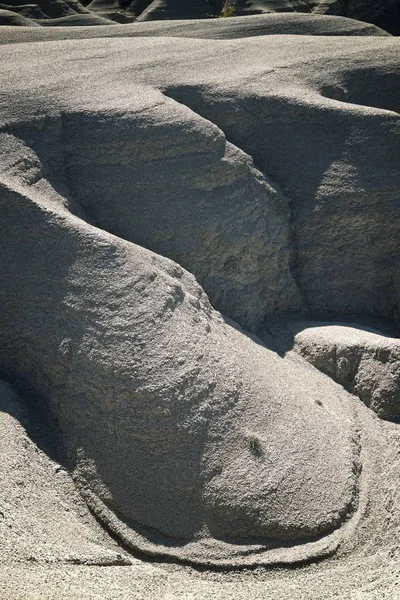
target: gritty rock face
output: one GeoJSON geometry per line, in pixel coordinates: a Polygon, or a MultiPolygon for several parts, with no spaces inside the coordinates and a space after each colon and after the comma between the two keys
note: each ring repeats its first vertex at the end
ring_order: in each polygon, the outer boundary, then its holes
{"type": "Polygon", "coordinates": [[[21,14],[17,14],[14,12],[6,9],[0,8],[0,25],[15,26],[39,26],[34,23],[28,18],[27,18],[21,14]]]}
{"type": "Polygon", "coordinates": [[[49,458],[47,454],[39,449],[30,437],[38,439],[25,404],[9,384],[2,381],[0,385],[0,446],[2,461],[0,476],[1,489],[0,494],[0,539],[1,543],[0,560],[1,566],[41,561],[53,564],[67,563],[74,564],[91,564],[106,565],[129,564],[129,557],[123,557],[117,545],[112,543],[95,523],[66,470],[49,458]]]}
{"type": "Polygon", "coordinates": [[[140,15],[137,20],[141,21],[167,19],[198,19],[210,17],[220,13],[223,3],[219,0],[212,0],[209,2],[206,0],[193,0],[190,2],[183,2],[180,0],[153,0],[148,6],[140,15]]]}
{"type": "Polygon", "coordinates": [[[293,349],[307,359],[310,363],[342,385],[348,390],[356,395],[381,418],[398,421],[400,417],[400,347],[397,339],[385,336],[380,332],[354,325],[309,323],[297,323],[285,327],[285,337],[293,339],[293,349]]]}
{"type": "MultiPolygon", "coordinates": [[[[378,3],[373,0],[244,0],[90,0],[40,0],[35,4],[24,4],[20,2],[6,2],[0,5],[0,9],[19,14],[28,19],[29,24],[21,18],[3,15],[0,24],[18,26],[74,26],[78,25],[103,27],[112,24],[142,23],[160,21],[186,21],[183,29],[187,29],[187,20],[198,20],[213,21],[215,17],[229,17],[240,18],[244,15],[291,15],[295,17],[294,21],[302,26],[300,16],[307,16],[307,21],[312,23],[316,14],[321,22],[322,15],[334,15],[326,24],[332,35],[338,35],[338,29],[353,27],[350,23],[340,23],[344,18],[358,21],[353,25],[360,33],[373,35],[382,30],[398,36],[400,29],[400,6],[398,0],[384,0],[378,3]]],[[[206,30],[215,27],[207,24],[206,30]]]]}
{"type": "Polygon", "coordinates": [[[202,539],[221,538],[236,542],[248,537],[272,550],[282,540],[308,541],[337,527],[351,515],[357,504],[358,443],[347,396],[329,384],[329,404],[321,408],[317,382],[313,393],[296,368],[289,368],[278,356],[222,320],[212,309],[198,284],[177,265],[85,224],[61,207],[49,206],[35,191],[31,198],[27,187],[2,186],[2,214],[8,227],[5,241],[11,258],[2,273],[2,281],[13,281],[14,295],[2,295],[8,315],[13,315],[3,329],[2,366],[27,378],[48,401],[60,424],[77,480],[95,511],[109,509],[124,521],[130,522],[132,531],[122,533],[133,547],[141,545],[135,534],[135,523],[146,538],[146,526],[159,531],[161,546],[164,536],[198,542],[191,548],[171,553],[195,560],[230,561],[223,546],[201,550],[202,539]],[[28,229],[39,244],[22,245],[18,235],[19,228],[28,229]],[[322,496],[323,480],[335,478],[335,486],[325,486],[322,496]],[[302,435],[304,419],[310,424],[307,439],[302,435]],[[20,217],[15,228],[13,215],[17,205],[20,217]],[[254,450],[253,437],[258,439],[259,454],[254,450]],[[303,463],[304,454],[314,458],[303,463]],[[343,412],[348,415],[341,425],[343,412]]]}
{"type": "Polygon", "coordinates": [[[374,24],[380,27],[394,35],[399,35],[400,31],[400,4],[398,0],[383,0],[379,2],[372,0],[255,0],[251,0],[247,2],[238,2],[240,14],[264,13],[277,12],[294,12],[333,15],[338,15],[374,24]]]}
{"type": "MultiPolygon", "coordinates": [[[[326,316],[352,314],[385,318],[397,323],[399,298],[398,194],[400,173],[397,165],[399,74],[396,40],[388,38],[360,38],[356,48],[349,38],[335,38],[336,55],[346,54],[346,61],[334,62],[323,38],[304,45],[304,60],[315,66],[305,69],[299,57],[299,38],[290,38],[282,55],[282,37],[266,38],[248,38],[243,41],[160,40],[166,61],[171,60],[171,67],[148,67],[154,45],[151,39],[123,40],[87,40],[87,69],[79,68],[80,41],[67,43],[72,65],[67,73],[61,64],[64,45],[61,41],[47,80],[54,79],[47,94],[24,65],[23,47],[5,49],[21,67],[32,100],[23,107],[11,101],[3,114],[6,120],[40,120],[42,130],[15,132],[43,163],[49,179],[62,179],[67,199],[87,211],[87,218],[102,228],[179,261],[198,278],[215,306],[247,328],[255,330],[264,317],[279,313],[301,312],[326,316]],[[126,58],[130,78],[122,77],[114,64],[126,44],[135,47],[135,57],[126,58]],[[106,45],[109,54],[92,72],[89,58],[106,45]],[[270,67],[266,69],[261,48],[268,46],[270,67]],[[64,145],[63,161],[51,149],[64,145]],[[179,62],[173,49],[178,45],[185,57],[179,62]],[[220,47],[222,55],[218,64],[213,60],[220,47]],[[173,142],[165,151],[165,135],[173,142]],[[108,81],[107,89],[100,82],[100,74],[108,81]],[[175,222],[181,216],[182,225],[177,232],[175,222]],[[77,77],[81,86],[77,95],[77,77]],[[384,134],[385,144],[378,143],[384,134]]],[[[41,69],[47,61],[37,45],[36,60],[41,69]]]]}
{"type": "MultiPolygon", "coordinates": [[[[282,36],[235,38],[223,40],[164,38],[69,39],[43,43],[32,42],[4,44],[1,50],[5,70],[0,103],[0,200],[1,224],[0,301],[2,307],[0,361],[2,372],[24,380],[47,402],[60,427],[69,468],[91,509],[128,547],[199,564],[227,566],[292,563],[328,555],[351,534],[369,496],[360,474],[366,456],[361,440],[377,434],[361,428],[359,403],[336,383],[309,366],[282,357],[254,335],[264,319],[289,313],[337,316],[349,312],[396,321],[399,300],[398,191],[398,42],[390,37],[338,38],[282,36]]],[[[356,384],[372,390],[370,360],[356,384]]]]}
{"type": "Polygon", "coordinates": [[[270,184],[254,166],[249,156],[227,142],[222,132],[212,124],[175,102],[161,97],[142,115],[125,115],[115,128],[115,116],[101,116],[101,127],[98,126],[98,115],[76,114],[64,119],[59,142],[65,146],[65,169],[71,194],[95,225],[171,258],[192,272],[208,292],[212,302],[220,310],[249,329],[254,329],[267,313],[289,310],[301,302],[289,265],[289,212],[286,198],[270,184]],[[115,199],[110,203],[110,193],[115,199]]]}

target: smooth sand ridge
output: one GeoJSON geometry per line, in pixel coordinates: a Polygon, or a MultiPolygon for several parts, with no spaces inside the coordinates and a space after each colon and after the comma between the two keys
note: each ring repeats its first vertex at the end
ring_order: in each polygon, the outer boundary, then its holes
{"type": "MultiPolygon", "coordinates": [[[[195,274],[216,307],[246,327],[256,329],[266,314],[275,314],[283,302],[286,310],[340,313],[350,301],[352,310],[392,318],[386,295],[396,304],[395,186],[398,180],[394,156],[398,121],[395,87],[378,94],[382,64],[397,83],[396,40],[381,38],[360,39],[357,48],[346,38],[302,40],[285,37],[221,42],[158,39],[156,50],[149,40],[99,40],[29,44],[30,66],[23,43],[0,50],[6,67],[1,93],[1,210],[4,233],[2,237],[1,300],[3,308],[1,362],[3,371],[25,379],[48,401],[59,422],[67,452],[68,465],[94,513],[130,547],[207,565],[231,565],[289,563],[329,555],[341,545],[361,544],[364,522],[379,524],[378,493],[367,516],[365,508],[378,481],[374,448],[390,443],[382,455],[383,474],[398,431],[380,424],[342,388],[304,363],[283,358],[214,310],[196,279],[176,263],[151,251],[170,256],[195,274]],[[326,155],[315,147],[310,157],[321,171],[314,177],[304,164],[304,148],[318,144],[318,134],[290,148],[284,128],[302,127],[304,118],[310,130],[326,137],[326,155]],[[360,202],[364,205],[362,229],[374,222],[379,268],[392,268],[389,287],[382,290],[369,248],[361,248],[360,202]],[[343,247],[341,223],[347,221],[363,257],[363,270],[352,261],[353,246],[335,263],[335,245],[343,247]],[[385,148],[373,154],[380,173],[365,180],[371,157],[357,146],[359,139],[380,140],[385,132],[385,148]],[[323,222],[329,202],[339,216],[324,239],[323,222]],[[289,222],[298,226],[296,249],[303,268],[297,269],[289,222]],[[264,128],[253,142],[248,135],[260,121],[264,128]],[[329,259],[332,281],[319,281],[329,259]],[[342,278],[354,279],[352,294],[347,294],[342,278]],[[368,65],[371,84],[366,91],[362,78],[368,65]],[[333,130],[341,118],[346,125],[338,132],[333,130]],[[247,282],[243,274],[255,263],[247,282]],[[268,146],[259,144],[268,131],[268,146]],[[385,228],[385,244],[378,242],[385,228]],[[205,99],[211,111],[204,115],[205,99]]],[[[396,521],[391,521],[385,535],[395,537],[396,521]]]]}

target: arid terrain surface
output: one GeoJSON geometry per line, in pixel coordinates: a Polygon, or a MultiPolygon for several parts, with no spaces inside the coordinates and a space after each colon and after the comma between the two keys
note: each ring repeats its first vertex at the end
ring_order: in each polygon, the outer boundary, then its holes
{"type": "Polygon", "coordinates": [[[35,4],[28,4],[23,0],[5,0],[0,6],[0,24],[31,26],[46,26],[106,25],[110,22],[120,23],[185,19],[210,19],[214,18],[261,14],[288,13],[311,15],[334,15],[362,21],[369,24],[373,24],[397,36],[400,32],[400,0],[315,0],[40,0],[35,4]]]}
{"type": "Polygon", "coordinates": [[[86,7],[76,1],[48,0],[34,6],[15,2],[0,7],[0,298],[0,600],[103,599],[400,600],[400,60],[398,2],[367,3],[331,1],[187,2],[94,0],[86,7]]]}

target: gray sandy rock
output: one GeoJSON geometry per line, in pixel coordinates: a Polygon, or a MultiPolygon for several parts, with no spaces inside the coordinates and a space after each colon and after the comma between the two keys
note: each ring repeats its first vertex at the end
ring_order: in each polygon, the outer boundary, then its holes
{"type": "MultiPolygon", "coordinates": [[[[175,37],[205,39],[234,39],[279,34],[325,36],[389,36],[389,34],[375,26],[351,19],[320,15],[312,15],[281,13],[223,19],[173,21],[141,22],[116,28],[111,26],[107,29],[92,27],[88,30],[74,30],[74,39],[87,39],[99,37],[175,37]]],[[[26,41],[44,41],[68,39],[72,36],[66,31],[51,28],[45,31],[36,29],[19,31],[1,30],[0,44],[25,42],[26,41]]],[[[101,16],[108,16],[107,10],[102,10],[102,6],[98,4],[98,9],[93,6],[92,12],[101,16]]],[[[114,10],[112,20],[119,20],[122,11],[114,10]]],[[[126,10],[125,17],[130,12],[126,10]]]]}
{"type": "Polygon", "coordinates": [[[372,0],[349,0],[347,3],[345,16],[373,23],[395,35],[400,35],[400,4],[399,0],[383,0],[379,2],[372,0]]]}
{"type": "Polygon", "coordinates": [[[399,35],[400,31],[400,4],[399,0],[383,0],[378,2],[372,0],[268,0],[252,0],[244,2],[238,2],[240,14],[254,13],[287,12],[301,12],[342,16],[367,22],[382,28],[395,35],[399,35]]]}
{"type": "Polygon", "coordinates": [[[80,14],[90,14],[90,13],[89,9],[85,6],[78,0],[65,0],[68,5],[71,8],[77,13],[80,14]]]}
{"type": "MultiPolygon", "coordinates": [[[[400,78],[396,38],[359,37],[356,46],[350,38],[308,38],[267,36],[226,41],[163,39],[156,46],[147,39],[86,40],[88,70],[83,74],[78,61],[72,60],[67,73],[62,66],[63,43],[54,44],[54,67],[48,71],[48,80],[63,76],[55,96],[69,94],[72,115],[37,134],[27,134],[27,143],[32,145],[35,136],[41,140],[36,150],[53,180],[63,172],[69,183],[65,193],[87,210],[92,221],[116,234],[180,261],[198,277],[215,306],[248,328],[256,328],[263,316],[273,313],[302,311],[321,317],[348,313],[399,320],[399,235],[398,206],[399,172],[398,105],[400,78]],[[160,89],[156,107],[136,118],[129,119],[133,85],[160,89]],[[104,114],[101,129],[91,124],[91,114],[111,97],[129,116],[120,120],[117,130],[104,114]],[[124,46],[136,49],[125,60],[124,69],[130,71],[130,79],[119,75],[118,60],[124,46]],[[61,142],[66,149],[62,166],[51,157],[49,148],[61,142]],[[91,73],[91,56],[106,46],[107,52],[91,73]],[[147,69],[152,51],[156,55],[162,47],[163,62],[147,69]],[[89,109],[74,109],[74,99],[82,93],[89,109]],[[98,147],[97,153],[78,136],[81,129],[98,147]],[[266,226],[271,246],[256,243],[266,226]],[[107,196],[114,195],[119,211],[107,209],[107,196]],[[175,227],[179,206],[186,207],[180,216],[184,227],[175,227]],[[247,270],[251,286],[236,283],[247,270]],[[92,193],[96,178],[103,178],[104,185],[92,193]],[[107,92],[98,77],[101,71],[107,84],[107,92]],[[77,77],[83,86],[77,95],[77,77]],[[165,93],[178,103],[166,102],[165,93]],[[207,268],[208,261],[213,260],[213,271],[207,268]],[[163,126],[164,119],[171,120],[171,126],[163,126]],[[253,242],[256,255],[250,260],[253,242]]],[[[4,119],[11,118],[25,110],[26,121],[32,108],[44,117],[47,104],[21,49],[9,47],[3,51],[19,64],[8,85],[22,72],[33,102],[25,106],[8,99],[4,119]]],[[[81,56],[80,41],[66,43],[71,58],[81,56]]],[[[31,52],[39,68],[47,59],[32,45],[31,52]]]]}
{"type": "Polygon", "coordinates": [[[236,40],[112,39],[3,45],[0,52],[7,69],[1,88],[1,235],[0,294],[2,308],[0,362],[3,370],[26,379],[48,402],[61,427],[71,470],[96,515],[130,547],[203,564],[228,565],[291,563],[328,555],[353,531],[365,500],[360,478],[362,444],[354,397],[312,367],[282,358],[212,308],[206,294],[245,325],[256,327],[264,313],[282,310],[270,298],[288,300],[287,310],[343,311],[345,307],[390,317],[397,302],[396,187],[398,183],[396,89],[398,83],[397,40],[389,38],[342,38],[269,36],[236,40]],[[181,251],[204,286],[175,262],[140,247],[136,241],[169,255],[181,251]],[[362,242],[367,227],[376,236],[375,253],[362,242]],[[365,140],[386,142],[372,151],[365,151],[365,140]],[[382,99],[382,73],[392,81],[382,99]],[[362,80],[367,67],[370,76],[368,90],[362,80]],[[343,286],[345,278],[352,278],[352,288],[343,286]],[[237,286],[248,275],[250,285],[237,286]],[[380,168],[371,175],[371,163],[380,168]]]}
{"type": "Polygon", "coordinates": [[[212,309],[197,282],[177,265],[92,227],[68,213],[60,201],[43,184],[36,186],[2,184],[1,215],[7,225],[2,250],[10,259],[2,267],[2,303],[7,317],[2,326],[1,364],[4,369],[28,380],[50,403],[62,429],[71,467],[90,506],[127,544],[145,551],[216,564],[294,561],[331,551],[338,539],[312,544],[314,537],[329,533],[351,516],[357,504],[358,444],[349,396],[325,380],[325,407],[320,406],[321,387],[315,382],[315,393],[309,391],[309,374],[286,363],[260,343],[221,319],[212,309]],[[170,548],[170,537],[186,540],[185,546],[170,548]],[[21,243],[20,233],[31,230],[30,246],[21,243]],[[290,552],[278,547],[289,539],[295,544],[290,552]],[[240,541],[253,538],[253,549],[240,541]],[[303,435],[303,422],[308,422],[308,436],[303,435]],[[12,283],[13,295],[7,294],[7,282],[12,283]],[[323,481],[335,479],[335,485],[324,486],[323,481]],[[158,531],[156,548],[153,543],[154,529],[158,531]],[[246,556],[251,549],[257,550],[256,557],[246,556]],[[229,546],[213,538],[227,539],[229,546]],[[13,218],[18,205],[19,219],[13,218]],[[304,453],[311,459],[303,463],[304,453]]]}
{"type": "MultiPolygon", "coordinates": [[[[85,114],[65,118],[59,143],[64,145],[65,167],[71,195],[95,224],[125,239],[139,244],[171,258],[192,272],[207,291],[214,306],[249,329],[255,329],[267,314],[286,311],[300,306],[300,298],[289,268],[290,252],[289,212],[286,198],[270,184],[254,166],[249,156],[227,142],[220,130],[183,106],[160,97],[157,106],[140,115],[122,119],[115,129],[115,117],[103,116],[101,128],[85,114]],[[109,181],[114,181],[113,199],[110,203],[109,181]]],[[[51,158],[43,154],[42,160],[51,168],[51,158]]]]}
{"type": "Polygon", "coordinates": [[[313,0],[308,2],[309,5],[313,12],[317,14],[338,15],[346,16],[346,0],[313,0]]]}
{"type": "Polygon", "coordinates": [[[294,233],[292,270],[308,312],[317,315],[349,314],[372,315],[389,318],[397,324],[399,317],[399,247],[398,194],[400,173],[397,158],[399,152],[397,131],[399,119],[399,66],[397,54],[362,54],[357,51],[358,57],[352,68],[350,56],[340,66],[329,57],[318,74],[301,66],[286,65],[280,93],[273,87],[279,79],[274,72],[263,73],[258,80],[252,64],[252,74],[240,90],[229,83],[229,94],[222,96],[217,91],[224,85],[216,81],[203,85],[198,79],[188,86],[178,77],[167,83],[170,95],[218,125],[229,139],[253,157],[257,166],[286,191],[292,207],[291,220],[294,233]],[[377,66],[381,59],[387,64],[385,68],[377,66]],[[385,135],[385,144],[379,145],[381,135],[385,135]],[[372,172],[366,165],[373,163],[376,167],[372,172]]]}
{"type": "Polygon", "coordinates": [[[210,17],[218,14],[222,4],[219,0],[153,0],[147,8],[138,16],[138,21],[144,21],[166,19],[170,20],[175,19],[197,19],[210,17]]]}
{"type": "Polygon", "coordinates": [[[105,565],[130,564],[130,559],[102,530],[90,514],[67,471],[50,459],[29,437],[26,431],[32,420],[24,404],[9,384],[0,381],[0,454],[1,458],[0,479],[0,570],[6,565],[14,565],[19,563],[42,564],[78,564],[105,565]]]}
{"type": "MultiPolygon", "coordinates": [[[[89,3],[70,0],[65,3],[61,0],[39,0],[38,7],[45,16],[56,19],[75,13],[85,14],[89,12],[97,13],[102,18],[124,24],[137,20],[138,22],[200,19],[211,21],[210,17],[231,16],[231,8],[235,17],[242,15],[295,13],[297,15],[305,12],[308,16],[321,15],[332,15],[354,19],[370,24],[368,29],[358,26],[362,30],[374,32],[374,26],[396,35],[400,33],[400,0],[387,0],[378,3],[373,1],[363,2],[356,0],[349,2],[342,0],[235,0],[225,2],[221,0],[93,0],[89,3]]],[[[8,5],[8,10],[19,13],[24,0],[17,0],[8,5]]],[[[28,14],[23,14],[29,18],[42,18],[28,14]]],[[[87,19],[76,24],[87,25],[87,19]]],[[[57,22],[47,24],[57,26],[57,22]]],[[[343,25],[338,24],[343,33],[343,25]]],[[[238,27],[237,23],[233,28],[238,27]]]]}
{"type": "Polygon", "coordinates": [[[248,1],[238,3],[241,10],[241,14],[249,14],[283,12],[297,12],[310,13],[311,10],[307,3],[302,0],[250,0],[248,1]]]}
{"type": "MultiPolygon", "coordinates": [[[[60,176],[67,184],[66,194],[95,224],[120,237],[151,249],[178,262],[191,271],[205,288],[216,307],[248,329],[255,329],[267,315],[300,308],[300,297],[290,271],[290,231],[287,199],[256,170],[249,156],[228,143],[220,130],[185,107],[155,92],[140,93],[138,88],[135,107],[130,101],[130,111],[119,120],[120,112],[108,117],[109,107],[100,110],[96,100],[92,108],[98,115],[79,108],[79,94],[75,96],[76,110],[47,124],[40,133],[33,127],[23,132],[28,146],[35,147],[37,155],[32,157],[57,188],[60,176]],[[62,165],[54,149],[60,147],[64,149],[62,165]],[[110,180],[114,182],[112,193],[109,187],[110,180]],[[146,97],[154,97],[149,105],[146,97]]],[[[25,151],[5,135],[3,150],[3,170],[12,161],[18,161],[18,152],[25,151]]],[[[75,103],[72,89],[71,104],[75,103]]]]}
{"type": "MultiPolygon", "coordinates": [[[[378,2],[371,0],[351,0],[347,2],[342,0],[237,0],[231,4],[234,8],[234,15],[247,14],[272,13],[288,12],[325,14],[341,16],[368,22],[376,25],[396,35],[400,33],[400,0],[385,0],[378,2]]],[[[182,19],[205,18],[214,14],[218,16],[223,10],[224,2],[209,2],[202,0],[195,0],[183,2],[179,0],[155,0],[139,15],[139,20],[182,19]]]]}
{"type": "MultiPolygon", "coordinates": [[[[10,6],[6,4],[0,4],[0,10],[7,10],[19,14],[28,19],[46,19],[48,18],[38,6],[37,4],[27,4],[19,6],[10,6]]],[[[32,27],[32,24],[28,25],[32,27]]]]}
{"type": "Polygon", "coordinates": [[[77,12],[76,8],[79,3],[77,2],[69,2],[65,0],[38,0],[37,4],[44,14],[50,18],[57,18],[64,17],[68,15],[73,15],[77,12]]]}
{"type": "MultiPolygon", "coordinates": [[[[260,291],[257,274],[278,261],[293,294],[293,310],[338,313],[346,309],[394,318],[398,302],[398,80],[397,39],[271,36],[226,40],[177,39],[73,39],[100,34],[81,28],[1,31],[0,368],[18,382],[23,377],[57,417],[66,449],[66,463],[96,517],[132,549],[210,567],[315,562],[309,568],[234,574],[228,583],[221,573],[207,580],[204,574],[175,569],[166,592],[162,575],[127,568],[27,568],[30,555],[40,561],[120,560],[98,529],[82,528],[80,518],[67,518],[57,496],[66,488],[53,483],[50,463],[27,438],[13,407],[17,401],[8,387],[2,397],[2,464],[6,481],[7,523],[18,522],[22,544],[0,578],[0,596],[396,598],[399,568],[399,436],[397,425],[376,419],[372,412],[335,382],[293,354],[284,358],[212,308],[205,292],[232,290],[232,264],[222,264],[225,230],[242,247],[237,264],[247,265],[252,244],[257,248],[250,284],[260,291]],[[207,256],[211,265],[203,288],[182,266],[135,243],[152,232],[139,230],[130,212],[158,227],[159,237],[167,254],[185,244],[190,253],[186,229],[193,222],[194,268],[207,256]],[[17,472],[21,470],[28,485],[26,508],[19,502],[17,472]],[[264,255],[256,242],[258,228],[272,241],[264,255]],[[197,209],[205,211],[210,238],[202,237],[197,209]],[[52,515],[61,535],[49,539],[46,515],[52,515]],[[87,181],[103,176],[97,202],[87,181]],[[20,44],[19,42],[70,36],[68,41],[20,44]],[[176,237],[160,239],[161,222],[176,237]],[[322,565],[315,560],[335,553],[335,560],[322,565]],[[35,548],[35,523],[43,526],[35,548]],[[219,290],[213,288],[213,272],[218,272],[219,290]],[[168,203],[157,177],[162,173],[168,203]],[[43,493],[31,484],[43,481],[43,493]],[[147,169],[148,177],[140,179],[140,168],[147,169]]],[[[261,307],[281,293],[281,279],[267,278],[270,294],[263,299],[250,297],[250,288],[225,295],[243,323],[258,323],[261,307]]],[[[376,365],[370,349],[365,350],[366,367],[359,382],[370,390],[384,380],[369,382],[376,365]]],[[[68,501],[76,498],[68,477],[68,501]]],[[[238,24],[225,30],[238,37],[238,24]]]]}
{"type": "Polygon", "coordinates": [[[341,15],[350,18],[372,23],[386,30],[394,35],[400,35],[400,4],[399,0],[382,0],[378,2],[372,0],[307,0],[307,3],[313,12],[317,14],[324,14],[341,15]]]}
{"type": "Polygon", "coordinates": [[[67,16],[54,19],[49,19],[37,21],[37,23],[43,26],[48,26],[52,27],[55,26],[59,27],[64,26],[110,26],[110,20],[107,19],[95,14],[74,14],[72,15],[67,15],[67,16]]]}
{"type": "Polygon", "coordinates": [[[295,324],[290,329],[293,340],[293,349],[307,359],[310,363],[342,385],[349,391],[355,394],[381,418],[398,421],[400,417],[400,340],[384,336],[378,331],[349,324],[311,323],[304,322],[295,324]]]}
{"type": "Polygon", "coordinates": [[[23,15],[13,12],[2,7],[0,10],[0,25],[18,27],[22,26],[25,27],[34,27],[38,25],[30,19],[23,15]]]}
{"type": "Polygon", "coordinates": [[[17,0],[14,2],[6,3],[8,10],[21,14],[29,18],[40,19],[57,18],[64,17],[68,15],[83,14],[87,14],[90,12],[77,0],[39,0],[31,5],[25,3],[24,0],[17,0]]]}
{"type": "Polygon", "coordinates": [[[142,11],[149,5],[151,0],[135,0],[131,1],[119,0],[92,0],[88,6],[89,10],[93,13],[97,14],[104,18],[123,24],[129,23],[133,22],[142,11]]]}

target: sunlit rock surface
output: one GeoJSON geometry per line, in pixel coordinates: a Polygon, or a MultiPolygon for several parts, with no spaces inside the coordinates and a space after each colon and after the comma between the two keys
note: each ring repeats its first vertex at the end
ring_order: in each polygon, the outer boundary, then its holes
{"type": "Polygon", "coordinates": [[[286,323],[270,327],[274,335],[278,334],[285,351],[294,350],[309,361],[313,365],[339,383],[346,389],[357,396],[380,417],[397,422],[400,420],[400,344],[398,338],[391,337],[378,330],[355,324],[337,323],[300,322],[286,323]]]}
{"type": "Polygon", "coordinates": [[[24,4],[24,0],[5,0],[0,9],[17,13],[21,18],[0,15],[0,25],[12,25],[27,26],[22,17],[31,20],[30,25],[38,24],[42,26],[74,26],[78,25],[95,26],[103,26],[113,22],[120,24],[162,21],[192,20],[197,19],[209,21],[222,18],[236,18],[251,15],[271,15],[288,14],[296,17],[307,16],[311,22],[314,16],[332,15],[339,19],[344,18],[361,21],[357,27],[364,32],[382,29],[394,35],[400,35],[400,7],[399,0],[382,0],[378,3],[374,0],[193,0],[53,0],[39,0],[34,4],[24,4]]]}
{"type": "MultiPolygon", "coordinates": [[[[195,583],[186,572],[172,571],[163,579],[153,566],[139,575],[137,556],[152,556],[211,569],[300,564],[325,558],[320,567],[278,574],[272,590],[279,599],[296,585],[299,598],[327,598],[315,585],[322,577],[331,593],[346,599],[352,591],[369,600],[375,592],[393,594],[398,566],[400,440],[396,414],[398,369],[396,340],[385,361],[380,361],[378,334],[339,330],[344,359],[360,348],[358,364],[319,360],[340,343],[324,330],[317,337],[299,329],[291,337],[302,357],[288,351],[287,332],[267,325],[275,320],[338,320],[348,316],[385,322],[395,337],[399,324],[399,137],[399,81],[398,40],[385,35],[341,35],[303,36],[306,17],[274,15],[189,23],[184,38],[182,22],[70,29],[7,27],[1,28],[0,148],[1,280],[0,361],[2,384],[3,469],[0,508],[1,564],[11,585],[1,584],[8,598],[27,585],[28,597],[39,597],[36,574],[55,567],[70,577],[71,562],[81,567],[81,598],[89,597],[94,580],[116,598],[135,588],[145,598],[162,597],[162,581],[170,594],[189,598],[184,582],[205,597],[268,597],[273,582],[268,571],[261,571],[262,590],[254,579],[221,580],[218,590],[204,574],[195,583]],[[297,28],[297,35],[261,35],[269,26],[297,28]],[[110,566],[106,579],[95,570],[99,564],[110,566]],[[54,456],[46,443],[48,435],[56,442],[54,456]],[[74,484],[98,521],[91,518],[74,484]],[[35,542],[32,523],[41,525],[35,542]],[[20,572],[33,561],[38,568],[20,572]]],[[[333,20],[310,17],[310,33],[334,31],[333,20]]],[[[50,598],[60,574],[53,570],[52,582],[43,588],[50,598]]],[[[76,586],[71,580],[66,594],[74,598],[76,586]]],[[[347,33],[365,33],[350,24],[347,33]]]]}

